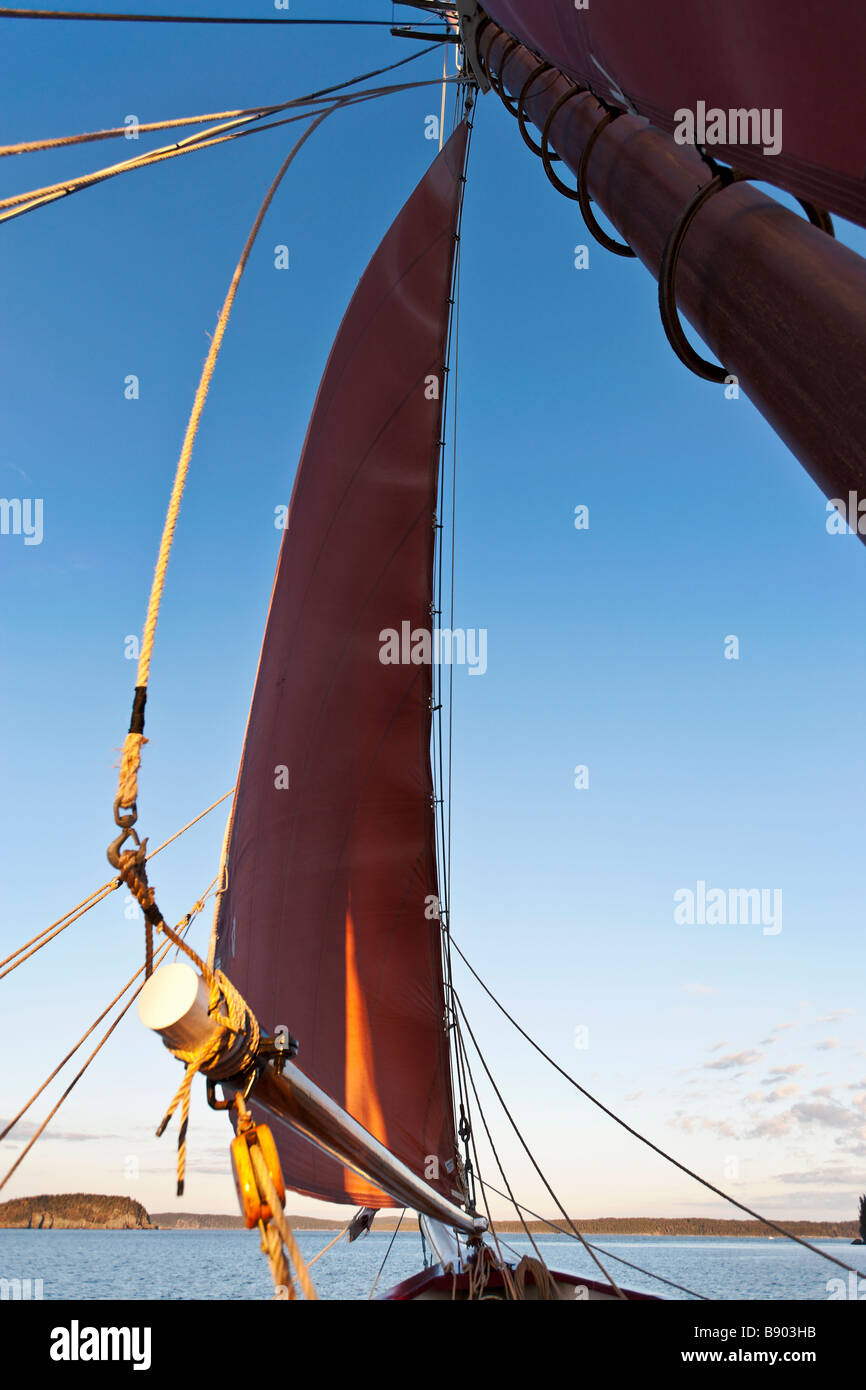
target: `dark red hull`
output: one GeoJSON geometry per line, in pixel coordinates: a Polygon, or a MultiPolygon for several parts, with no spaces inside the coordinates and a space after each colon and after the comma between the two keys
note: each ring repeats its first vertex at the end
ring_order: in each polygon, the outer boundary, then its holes
{"type": "MultiPolygon", "coordinates": [[[[393,1301],[466,1300],[470,1289],[470,1274],[466,1271],[455,1275],[444,1270],[441,1264],[436,1264],[401,1282],[380,1296],[384,1300],[393,1301]]],[[[587,1298],[592,1301],[620,1301],[608,1284],[566,1273],[551,1270],[551,1276],[559,1289],[560,1297],[566,1300],[587,1298]],[[588,1294],[578,1294],[584,1288],[588,1294]]],[[[485,1288],[485,1296],[505,1298],[505,1282],[501,1269],[490,1268],[485,1288]]],[[[627,1300],[660,1301],[656,1296],[623,1289],[627,1300]]],[[[526,1297],[530,1300],[537,1296],[533,1276],[529,1273],[526,1279],[526,1297]]]]}

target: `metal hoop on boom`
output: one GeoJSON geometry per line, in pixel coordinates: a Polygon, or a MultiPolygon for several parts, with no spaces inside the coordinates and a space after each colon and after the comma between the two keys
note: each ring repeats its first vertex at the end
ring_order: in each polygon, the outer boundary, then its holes
{"type": "Polygon", "coordinates": [[[563,94],[552,107],[546,119],[542,132],[539,152],[546,175],[555,189],[564,196],[576,201],[578,196],[577,191],[571,189],[563,182],[552,168],[552,160],[562,158],[550,149],[549,140],[550,132],[554,119],[564,104],[575,96],[584,94],[589,89],[576,85],[571,89],[563,94]]]}
{"type": "Polygon", "coordinates": [[[583,150],[578,166],[576,196],[586,225],[592,236],[609,251],[620,256],[634,258],[636,253],[625,243],[619,242],[611,237],[601,228],[591,208],[587,182],[587,173],[590,156],[600,135],[616,118],[625,113],[620,108],[608,108],[604,117],[594,128],[583,150]]]}
{"type": "MultiPolygon", "coordinates": [[[[732,168],[717,165],[710,157],[706,157],[711,169],[718,170],[708,182],[700,187],[684,209],[665,246],[659,270],[658,287],[658,299],[662,325],[669,343],[680,360],[695,374],[718,384],[724,384],[730,374],[726,369],[702,357],[690,343],[679,319],[676,300],[676,272],[679,256],[688,230],[697,214],[707,201],[721,190],[738,182],[750,181],[752,176],[732,168]]],[[[810,223],[830,236],[835,236],[830,214],[806,201],[798,199],[810,223]]]]}

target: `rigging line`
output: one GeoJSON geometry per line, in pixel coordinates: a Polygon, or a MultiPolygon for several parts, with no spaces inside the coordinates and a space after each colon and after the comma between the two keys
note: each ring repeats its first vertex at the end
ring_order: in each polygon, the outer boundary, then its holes
{"type": "MultiPolygon", "coordinates": [[[[481,1167],[473,1128],[470,1123],[470,1143],[475,1162],[475,1171],[481,1184],[482,1198],[488,1222],[488,1226],[495,1245],[502,1269],[506,1291],[512,1300],[516,1301],[516,1294],[510,1272],[502,1256],[499,1236],[494,1223],[487,1198],[486,1185],[481,1179],[481,1167]]],[[[462,1061],[469,1075],[481,1119],[496,1162],[503,1180],[508,1188],[508,1182],[497,1153],[478,1095],[459,1025],[459,1020],[455,1020],[455,1025],[458,1044],[457,1048],[458,1056],[462,1055],[462,1061]]],[[[515,1207],[518,1219],[522,1221],[516,1202],[515,1207]]],[[[467,1097],[467,1113],[469,1113],[468,1096],[467,1097]]]]}
{"type": "Polygon", "coordinates": [[[406,1212],[406,1208],[404,1207],[398,1220],[378,1272],[375,1279],[372,1287],[367,1297],[371,1300],[381,1277],[381,1276],[406,1212]]]}
{"type": "MultiPolygon", "coordinates": [[[[93,892],[80,903],[14,951],[0,962],[0,967],[5,966],[41,938],[45,938],[41,943],[15,964],[20,965],[33,954],[93,907],[100,901],[121,886],[122,880],[112,879],[93,892]]],[[[198,815],[147,855],[147,861],[153,858],[234,793],[232,788],[198,815]]],[[[17,966],[13,965],[10,970],[4,970],[0,977],[0,981],[17,966]]]]}
{"type": "MultiPolygon", "coordinates": [[[[452,379],[456,374],[456,364],[452,371],[453,348],[459,329],[457,313],[458,305],[460,238],[473,120],[467,116],[467,141],[462,175],[455,235],[455,252],[451,291],[451,311],[449,315],[445,383],[443,394],[443,413],[442,434],[446,437],[449,411],[453,419],[456,401],[452,379]]],[[[450,908],[450,858],[446,853],[445,782],[443,760],[443,687],[442,664],[440,659],[437,672],[438,688],[438,710],[437,714],[441,843],[441,863],[447,936],[450,908]]],[[[441,439],[441,457],[439,505],[439,527],[437,595],[436,604],[441,620],[443,587],[444,546],[442,539],[444,525],[446,468],[445,464],[447,439],[441,439]]],[[[449,661],[449,688],[453,695],[453,661],[449,661]]],[[[458,101],[462,81],[458,76],[456,87],[458,101]]],[[[451,599],[451,626],[449,631],[453,631],[453,593],[451,599]]]]}
{"type": "MultiPolygon", "coordinates": [[[[301,104],[296,100],[275,105],[237,109],[159,121],[141,122],[134,127],[136,140],[140,134],[206,123],[211,121],[243,118],[253,120],[301,104]]],[[[0,157],[51,150],[120,137],[130,138],[130,127],[123,126],[72,135],[25,142],[0,147],[0,157]]]]}
{"type": "MultiPolygon", "coordinates": [[[[501,1177],[510,1196],[515,1213],[527,1236],[541,1264],[546,1264],[527,1225],[524,1220],[518,1204],[513,1196],[512,1190],[494,1142],[480,1098],[461,1032],[459,1036],[464,1055],[465,1065],[476,1104],[490,1148],[501,1177]]],[[[507,1278],[507,1285],[513,1299],[517,1298],[509,1270],[507,1278]]],[[[506,1265],[502,1260],[498,1237],[493,1227],[497,1250],[505,1273],[506,1265]]],[[[491,1221],[485,1190],[486,1184],[482,1183],[482,1194],[488,1216],[491,1221]]],[[[477,1150],[473,1139],[473,1149],[476,1153],[477,1163],[477,1150]]]]}
{"type": "MultiPolygon", "coordinates": [[[[452,480],[450,554],[450,599],[449,628],[453,632],[454,624],[456,512],[457,430],[459,375],[459,346],[462,233],[465,198],[469,169],[469,157],[474,126],[475,110],[474,105],[468,124],[467,141],[467,151],[457,230],[454,319],[455,327],[452,409],[452,480]]],[[[447,878],[450,885],[451,873],[453,758],[453,661],[449,668],[448,727],[447,853],[447,878]]]]}
{"type": "MultiPolygon", "coordinates": [[[[396,69],[414,61],[428,53],[435,51],[437,46],[431,45],[398,61],[283,103],[197,115],[189,118],[175,118],[161,122],[140,123],[136,130],[148,132],[217,120],[250,116],[263,116],[294,107],[307,105],[346,88],[396,69]]],[[[74,144],[101,140],[127,134],[127,127],[119,127],[106,130],[0,147],[0,156],[57,148],[74,144]]]]}
{"type": "MultiPolygon", "coordinates": [[[[165,159],[218,144],[229,138],[228,132],[240,133],[240,128],[250,124],[252,117],[227,121],[168,145],[144,152],[129,159],[77,176],[10,196],[0,201],[0,208],[17,208],[16,212],[8,213],[0,220],[7,221],[20,213],[27,212],[123,173],[158,163],[165,159]]],[[[310,113],[306,112],[273,124],[280,125],[307,118],[310,113]]],[[[255,132],[274,126],[256,126],[255,132]]]]}
{"type": "MultiPolygon", "coordinates": [[[[434,788],[433,816],[439,881],[440,921],[440,947],[446,998],[451,987],[452,967],[447,942],[450,889],[445,852],[446,838],[443,739],[443,686],[442,659],[434,665],[433,685],[434,697],[433,729],[434,753],[432,764],[434,788]]],[[[451,396],[450,379],[451,348],[454,329],[455,280],[459,250],[459,226],[469,149],[468,140],[464,158],[464,181],[460,186],[458,213],[455,229],[455,255],[451,286],[451,306],[449,314],[445,353],[441,434],[439,457],[440,463],[438,485],[434,602],[433,606],[441,621],[443,588],[443,543],[445,499],[447,418],[451,396]]],[[[458,1070],[458,1099],[461,1104],[464,1100],[458,1070]]],[[[452,1104],[454,1100],[454,1075],[452,1071],[452,1104]]],[[[457,84],[455,90],[458,101],[460,88],[457,84]]]]}
{"type": "MultiPolygon", "coordinates": [[[[455,1024],[459,1050],[462,1057],[462,1063],[469,1081],[477,1110],[480,1116],[488,1142],[499,1172],[511,1198],[517,1218],[523,1227],[540,1260],[542,1258],[535,1245],[532,1235],[522,1218],[518,1204],[513,1197],[513,1193],[491,1133],[477,1087],[458,1018],[455,1024]]],[[[480,1175],[480,1165],[478,1161],[477,1145],[474,1140],[474,1133],[471,1132],[472,1145],[480,1175]]],[[[482,1181],[482,1196],[485,1184],[482,1181]]],[[[485,1207],[489,1213],[485,1196],[485,1207]]]]}
{"type": "MultiPolygon", "coordinates": [[[[107,1030],[95,1048],[27,1144],[0,1182],[0,1191],[6,1183],[33,1147],[60,1107],[62,1105],[137,998],[147,981],[142,981],[130,999],[107,1030]]],[[[157,953],[155,964],[159,964],[173,944],[169,941],[157,953]]]]}
{"type": "MultiPolygon", "coordinates": [[[[449,1003],[449,1022],[456,1039],[455,1053],[457,1085],[459,1104],[463,1107],[473,1151],[475,1152],[471,1106],[470,1107],[463,1058],[463,1042],[460,1033],[459,1020],[453,1002],[453,981],[451,977],[451,966],[450,957],[447,957],[448,973],[447,983],[449,1003]]],[[[467,1186],[467,1203],[471,1195],[467,1186]]],[[[477,1151],[475,1155],[477,1166],[477,1151]]]]}
{"type": "Polygon", "coordinates": [[[342,1229],[326,1246],[307,1263],[307,1268],[310,1269],[348,1233],[348,1226],[342,1229]]]}
{"type": "MultiPolygon", "coordinates": [[[[287,118],[261,125],[253,125],[254,118],[231,121],[194,134],[172,144],[158,148],[114,165],[106,166],[91,173],[0,199],[0,208],[12,208],[0,218],[0,222],[8,221],[123,173],[145,168],[175,157],[269,130],[307,118],[316,113],[314,108],[287,118]]],[[[346,95],[327,105],[323,114],[384,96],[429,85],[439,85],[436,79],[424,82],[396,85],[346,95]]]]}
{"type": "MultiPolygon", "coordinates": [[[[715,1301],[707,1296],[690,1289],[678,1283],[635,1264],[615,1254],[611,1251],[587,1242],[591,1249],[597,1250],[605,1256],[649,1277],[686,1293],[698,1300],[707,1301],[715,1301]]],[[[553,1230],[567,1236],[572,1240],[576,1239],[567,1228],[540,1215],[524,1205],[520,1204],[525,1212],[530,1216],[542,1222],[553,1230]]],[[[482,1184],[487,1186],[498,1195],[504,1197],[504,1193],[499,1192],[494,1186],[489,1184],[482,1184]]]]}
{"type": "Polygon", "coordinates": [[[506,1104],[493,1078],[484,1056],[468,1021],[465,1010],[455,992],[455,999],[472,1041],[486,1074],[519,1141],[545,1187],[567,1223],[619,1297],[625,1299],[625,1295],[581,1234],[574,1225],[543,1173],[506,1104]]]}
{"type": "Polygon", "coordinates": [[[59,919],[62,925],[52,924],[54,928],[49,927],[44,929],[29,941],[7,956],[1,964],[8,967],[0,971],[0,981],[29,959],[52,940],[120,886],[120,880],[115,879],[93,894],[77,909],[66,915],[66,919],[59,919]],[[14,964],[8,965],[6,963],[14,960],[14,964]],[[13,959],[17,956],[21,957],[17,960],[13,959]]]}
{"type": "MultiPolygon", "coordinates": [[[[223,143],[231,139],[254,134],[308,118],[317,113],[316,107],[265,125],[253,125],[254,117],[232,120],[195,133],[171,144],[146,151],[127,160],[85,174],[10,196],[0,201],[0,208],[16,207],[16,211],[4,215],[0,221],[8,221],[13,217],[100,183],[119,174],[146,167],[180,155],[223,143]]],[[[326,105],[326,112],[335,109],[341,103],[339,99],[326,105]]],[[[359,102],[364,94],[357,94],[356,98],[359,102]]]]}
{"type": "MultiPolygon", "coordinates": [[[[115,809],[115,818],[119,808],[134,808],[137,795],[137,778],[143,741],[144,711],[154,639],[170,553],[197,430],[238,286],[267,211],[285,174],[305,142],[333,111],[394,90],[386,88],[379,92],[344,95],[314,118],[283,161],[261,205],[234,273],[217,322],[195,396],[178,463],[162,534],[141,643],[131,724],[123,748],[115,809]]],[[[402,89],[430,84],[400,84],[402,89]]]]}
{"type": "Polygon", "coordinates": [[[481,987],[507,1019],[536,1051],[579,1092],[634,1137],[686,1174],[728,1202],[762,1223],[813,1252],[851,1272],[862,1273],[851,1266],[740,1202],[672,1156],[630,1125],[589,1092],[569,1073],[564,1070],[512,1017],[472,967],[457,944],[453,942],[454,948],[481,987]]]}
{"type": "MultiPolygon", "coordinates": [[[[456,346],[459,341],[459,296],[462,223],[474,120],[474,107],[467,114],[467,140],[456,228],[456,240],[452,300],[446,355],[448,368],[444,393],[442,436],[447,436],[447,412],[450,407],[453,426],[451,509],[451,564],[449,633],[454,631],[454,517],[456,501],[456,461],[457,359],[456,346]]],[[[441,878],[444,889],[445,917],[441,932],[447,991],[453,991],[453,965],[450,954],[452,773],[453,661],[449,664],[447,793],[443,765],[443,720],[442,669],[440,661],[438,672],[439,687],[437,721],[439,777],[439,792],[441,800],[441,878]]],[[[442,583],[444,548],[445,441],[443,437],[438,558],[438,610],[442,610],[442,583]]],[[[465,1093],[465,1078],[461,1077],[458,1057],[457,1073],[459,1101],[469,1106],[465,1093]]],[[[455,86],[455,130],[462,86],[455,86]]],[[[460,1024],[452,1005],[455,1027],[460,1024]]]]}
{"type": "MultiPolygon", "coordinates": [[[[38,1097],[42,1093],[91,1034],[147,967],[144,963],[127,982],[115,997],[96,1019],[19,1111],[0,1133],[0,1142],[7,1136],[38,1097]]],[[[185,931],[203,906],[204,902],[213,888],[214,880],[187,916],[178,926],[185,931]]],[[[168,942],[168,950],[174,943],[168,942]]]]}
{"type": "Polygon", "coordinates": [[[35,1101],[114,1006],[144,971],[146,966],[142,965],[65,1056],[19,1111],[0,1133],[0,1142],[5,1138],[35,1101]]]}
{"type": "MultiPolygon", "coordinates": [[[[144,628],[135,689],[146,690],[158,616],[164,587],[168,562],[197,430],[238,286],[266,213],[285,174],[305,142],[334,108],[330,108],[316,117],[295,144],[281,165],[265,196],[248,236],[228,289],[214,332],[194,400],[179,459],[163,530],[144,628]]],[[[142,733],[129,733],[125,742],[118,788],[119,806],[133,807],[137,796],[137,775],[141,754],[142,733]]]]}
{"type": "MultiPolygon", "coordinates": [[[[88,12],[11,8],[0,8],[0,18],[13,19],[161,23],[219,25],[321,26],[379,27],[390,27],[392,21],[348,18],[303,18],[191,16],[143,14],[124,14],[109,12],[88,12]]],[[[418,21],[419,27],[431,27],[435,21],[418,21]]]]}

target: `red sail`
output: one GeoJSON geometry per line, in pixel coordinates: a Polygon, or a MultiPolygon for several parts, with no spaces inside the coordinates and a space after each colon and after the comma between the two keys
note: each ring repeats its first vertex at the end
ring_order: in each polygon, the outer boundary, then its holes
{"type": "MultiPolygon", "coordinates": [[[[365,272],[339,330],[322,379],[295,481],[254,692],[235,805],[216,959],[269,1031],[283,1025],[300,1040],[299,1067],[409,1167],[449,1197],[454,1189],[455,1137],[441,960],[430,758],[432,668],[427,664],[382,663],[383,632],[430,629],[436,496],[447,329],[466,125],[455,133],[398,215],[365,272]]],[[[394,1202],[270,1116],[288,1185],[308,1195],[376,1208],[394,1202]]]]}
{"type": "MultiPolygon", "coordinates": [[[[781,151],[764,155],[768,143],[708,145],[709,153],[819,206],[866,224],[866,84],[863,79],[863,55],[866,50],[866,9],[860,0],[826,0],[818,7],[781,0],[597,0],[579,8],[572,0],[484,0],[482,10],[529,48],[608,101],[647,117],[655,125],[673,134],[678,110],[696,111],[698,102],[725,112],[746,110],[781,112],[781,151]]],[[[490,41],[481,34],[482,53],[490,41]]]]}

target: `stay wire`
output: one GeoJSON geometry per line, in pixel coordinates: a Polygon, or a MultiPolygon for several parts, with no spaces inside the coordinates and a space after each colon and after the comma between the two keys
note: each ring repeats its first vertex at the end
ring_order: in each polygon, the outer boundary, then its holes
{"type": "MultiPolygon", "coordinates": [[[[450,896],[446,842],[443,710],[442,659],[434,665],[433,696],[434,714],[434,802],[433,813],[439,871],[440,942],[446,998],[450,996],[452,985],[452,966],[448,947],[450,896]]],[[[444,524],[447,428],[449,406],[453,397],[451,361],[453,338],[456,326],[456,288],[460,251],[460,231],[469,159],[472,122],[470,118],[463,170],[455,234],[455,246],[445,358],[437,511],[436,571],[432,618],[437,615],[441,622],[443,591],[444,524]]],[[[467,1105],[457,1068],[457,1093],[452,1072],[452,1093],[459,1106],[467,1105]]],[[[466,87],[460,80],[447,79],[454,83],[457,103],[466,87]]]]}
{"type": "Polygon", "coordinates": [[[398,1220],[375,1279],[367,1299],[371,1300],[383,1272],[398,1232],[406,1212],[406,1208],[403,1209],[398,1220]]]}
{"type": "MultiPolygon", "coordinates": [[[[31,1150],[61,1106],[65,1101],[140,994],[146,982],[142,981],[131,997],[109,1027],[76,1075],[25,1146],[21,1153],[0,1181],[0,1191],[31,1150]]],[[[172,948],[174,943],[168,941],[157,953],[154,964],[159,964],[172,948]]],[[[145,969],[143,965],[129,983],[121,992],[121,996],[145,969]]],[[[3,1133],[8,1133],[10,1126],[3,1133]]]]}
{"type": "MultiPolygon", "coordinates": [[[[111,22],[216,25],[300,26],[390,27],[392,21],[348,18],[313,18],[297,17],[277,18],[273,17],[166,15],[152,14],[125,14],[109,12],[86,12],[12,8],[2,7],[0,11],[0,19],[111,22]]],[[[419,27],[432,27],[434,21],[417,21],[419,27]]]]}
{"type": "MultiPolygon", "coordinates": [[[[704,1301],[714,1301],[706,1295],[699,1293],[665,1277],[648,1270],[590,1242],[586,1242],[590,1249],[597,1250],[605,1256],[651,1278],[690,1295],[696,1299],[704,1301]]],[[[571,1240],[575,1240],[573,1233],[565,1227],[538,1214],[524,1204],[517,1204],[530,1216],[540,1221],[552,1230],[565,1235],[571,1240]]],[[[482,1186],[486,1186],[493,1192],[502,1197],[507,1196],[491,1184],[482,1182],[482,1186]]]]}
{"type": "Polygon", "coordinates": [[[574,1225],[541,1169],[511,1113],[497,1085],[468,1021],[464,1007],[455,992],[454,996],[474,1047],[492,1087],[521,1145],[546,1189],[568,1225],[580,1241],[620,1299],[624,1299],[625,1295],[581,1234],[574,1225]]]}
{"type": "MultiPolygon", "coordinates": [[[[510,1196],[515,1213],[523,1228],[540,1262],[545,1263],[530,1231],[523,1219],[519,1205],[515,1199],[492,1135],[481,1101],[465,1048],[465,1043],[461,1035],[460,1042],[464,1052],[464,1061],[478,1112],[495,1162],[504,1184],[510,1196]]],[[[482,1188],[482,1194],[492,1233],[500,1260],[505,1270],[505,1262],[502,1258],[498,1234],[495,1229],[487,1200],[484,1181],[479,1176],[482,1188]]],[[[506,1285],[511,1291],[511,1297],[517,1299],[509,1271],[506,1285]]],[[[476,1163],[478,1160],[473,1136],[473,1148],[476,1152],[476,1163]]]]}
{"type": "MultiPolygon", "coordinates": [[[[173,118],[160,122],[140,123],[136,130],[148,132],[201,123],[212,120],[222,121],[232,118],[242,118],[254,121],[287,109],[307,106],[328,96],[406,65],[429,53],[436,51],[438,45],[430,45],[401,60],[282,103],[197,115],[186,118],[173,118]]],[[[22,143],[0,147],[0,157],[14,154],[34,152],[128,135],[128,127],[117,127],[101,131],[80,133],[75,135],[22,143]]]]}
{"type": "Polygon", "coordinates": [[[10,196],[0,201],[0,208],[8,209],[0,218],[0,223],[9,221],[124,173],[137,171],[176,157],[253,135],[301,120],[313,118],[319,120],[339,109],[346,109],[380,97],[431,85],[438,85],[436,79],[424,82],[401,84],[346,95],[281,120],[259,125],[251,125],[248,119],[227,122],[189,136],[168,146],[159,147],[128,160],[46,186],[10,196]]]}
{"type": "MultiPolygon", "coordinates": [[[[115,878],[102,885],[80,903],[18,948],[0,962],[0,967],[10,966],[0,974],[1,980],[72,924],[122,885],[122,879],[115,878]],[[8,965],[17,956],[22,957],[12,965],[8,965]]],[[[233,794],[233,788],[226,793],[147,855],[148,862],[233,794]]]]}
{"type": "MultiPolygon", "coordinates": [[[[487,1198],[487,1185],[481,1177],[481,1167],[474,1133],[474,1129],[470,1128],[470,1143],[474,1157],[476,1174],[481,1185],[481,1190],[490,1233],[495,1245],[502,1266],[506,1290],[512,1299],[517,1299],[510,1273],[503,1258],[499,1238],[487,1198]]],[[[463,1040],[458,1021],[455,1025],[457,1032],[457,1046],[458,1054],[462,1054],[462,1063],[468,1075],[479,1114],[495,1161],[504,1183],[510,1192],[510,1187],[496,1148],[480,1101],[463,1040]]],[[[514,1202],[515,1213],[524,1226],[518,1205],[514,1202]]],[[[527,1234],[534,1247],[531,1234],[527,1230],[527,1234]]]]}
{"type": "Polygon", "coordinates": [[[858,1270],[747,1206],[725,1192],[672,1156],[630,1125],[588,1091],[557,1063],[516,1021],[500,1002],[474,969],[455,941],[451,943],[475,979],[499,1010],[534,1049],[582,1095],[634,1137],[693,1179],[740,1210],[816,1254],[848,1271],[859,1275],[862,1271],[858,1270]]]}

